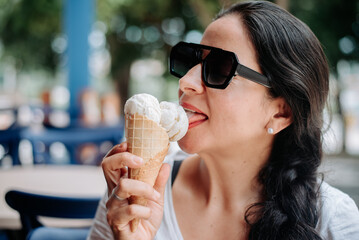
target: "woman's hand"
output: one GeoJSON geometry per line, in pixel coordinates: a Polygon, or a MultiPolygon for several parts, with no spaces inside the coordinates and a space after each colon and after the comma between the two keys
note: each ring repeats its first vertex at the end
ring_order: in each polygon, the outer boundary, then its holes
{"type": "Polygon", "coordinates": [[[160,226],[163,215],[164,193],[165,186],[169,176],[170,168],[169,164],[163,164],[160,170],[156,181],[153,187],[146,183],[136,180],[128,179],[128,168],[139,168],[142,164],[142,159],[128,152],[127,151],[127,143],[124,142],[119,145],[114,146],[106,156],[102,163],[102,167],[108,187],[108,195],[109,199],[106,204],[107,210],[107,220],[114,234],[115,239],[127,240],[128,239],[134,240],[139,239],[143,240],[148,239],[153,239],[160,226]],[[148,199],[147,207],[134,204],[130,205],[127,199],[132,195],[141,196],[148,199]],[[130,228],[130,221],[135,218],[141,219],[138,229],[133,233],[130,228]]]}

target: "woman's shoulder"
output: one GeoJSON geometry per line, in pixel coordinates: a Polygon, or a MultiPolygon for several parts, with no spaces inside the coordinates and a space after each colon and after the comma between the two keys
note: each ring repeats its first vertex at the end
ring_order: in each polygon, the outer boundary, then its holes
{"type": "Polygon", "coordinates": [[[334,240],[345,239],[359,239],[359,213],[358,208],[352,198],[343,192],[338,189],[331,186],[327,182],[322,182],[320,187],[319,206],[319,219],[317,227],[318,231],[324,239],[334,240]]]}
{"type": "Polygon", "coordinates": [[[322,208],[327,210],[332,209],[337,209],[339,205],[344,205],[348,208],[353,208],[358,213],[358,209],[354,201],[349,195],[338,189],[328,184],[327,182],[323,181],[320,186],[320,195],[319,195],[321,207],[322,208]]]}

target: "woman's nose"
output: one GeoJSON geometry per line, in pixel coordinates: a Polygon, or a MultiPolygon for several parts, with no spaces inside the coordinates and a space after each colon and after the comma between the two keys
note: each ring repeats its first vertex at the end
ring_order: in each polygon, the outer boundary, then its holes
{"type": "Polygon", "coordinates": [[[179,81],[179,87],[182,92],[188,94],[199,94],[203,93],[205,87],[202,80],[201,71],[201,64],[198,64],[188,71],[179,81]]]}

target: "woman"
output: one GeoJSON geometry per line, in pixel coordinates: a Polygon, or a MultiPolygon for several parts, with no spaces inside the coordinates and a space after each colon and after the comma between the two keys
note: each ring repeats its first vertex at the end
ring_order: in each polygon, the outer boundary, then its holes
{"type": "Polygon", "coordinates": [[[126,167],[135,168],[141,166],[141,160],[127,152],[126,142],[114,147],[104,160],[102,165],[109,190],[100,206],[90,235],[90,239],[242,239],[359,239],[359,214],[355,203],[345,194],[318,179],[317,169],[322,158],[322,113],[328,95],[328,66],[319,41],[305,24],[272,3],[259,1],[236,4],[222,13],[207,27],[200,45],[180,43],[174,47],[171,53],[171,73],[179,77],[179,102],[189,113],[189,128],[185,137],[178,142],[181,150],[192,155],[176,154],[168,156],[169,164],[164,164],[153,188],[143,183],[126,178],[126,167]],[[127,199],[131,195],[140,195],[149,199],[148,207],[129,205],[127,199]],[[136,233],[131,233],[128,223],[134,218],[142,218],[140,225],[136,233]],[[178,170],[178,162],[174,163],[175,158],[183,160],[178,170]],[[172,179],[167,182],[170,174],[172,179]]]}

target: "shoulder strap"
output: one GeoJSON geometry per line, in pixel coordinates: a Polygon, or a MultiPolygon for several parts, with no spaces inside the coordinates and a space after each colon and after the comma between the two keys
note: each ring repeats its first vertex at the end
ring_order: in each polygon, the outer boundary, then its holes
{"type": "Polygon", "coordinates": [[[173,165],[172,172],[171,183],[171,185],[172,187],[175,180],[178,173],[180,167],[182,163],[182,160],[175,160],[173,165]]]}

